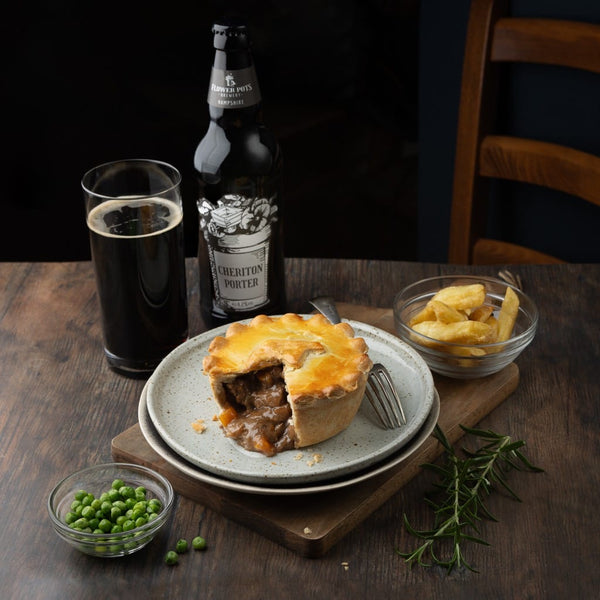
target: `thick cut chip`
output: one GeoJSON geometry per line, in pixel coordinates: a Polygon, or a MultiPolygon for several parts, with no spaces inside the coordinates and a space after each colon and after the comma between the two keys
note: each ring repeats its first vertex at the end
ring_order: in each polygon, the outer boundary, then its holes
{"type": "Polygon", "coordinates": [[[442,302],[447,305],[452,307],[457,310],[466,310],[478,307],[484,304],[486,292],[483,284],[469,284],[465,285],[449,286],[436,293],[433,299],[442,302]]]}
{"type": "Polygon", "coordinates": [[[414,326],[413,329],[419,333],[426,336],[440,341],[461,344],[484,344],[493,341],[494,333],[494,329],[486,323],[468,320],[466,321],[451,323],[442,323],[438,321],[425,321],[414,326]]]}
{"type": "Polygon", "coordinates": [[[511,336],[519,309],[519,300],[516,294],[511,288],[507,287],[504,299],[502,303],[501,309],[498,315],[498,328],[497,341],[502,342],[508,340],[511,336]]]}
{"type": "Polygon", "coordinates": [[[469,315],[469,319],[477,321],[487,322],[492,315],[493,311],[493,307],[489,305],[484,305],[479,307],[478,307],[472,311],[469,315]]]}
{"type": "Polygon", "coordinates": [[[409,327],[413,327],[418,323],[425,321],[435,320],[436,318],[435,312],[431,303],[431,299],[422,310],[414,317],[409,321],[409,327]]]}
{"type": "Polygon", "coordinates": [[[494,336],[495,340],[493,341],[497,341],[498,322],[495,316],[491,315],[485,322],[489,325],[494,329],[494,336]]]}
{"type": "Polygon", "coordinates": [[[438,300],[431,300],[430,303],[433,309],[436,318],[435,320],[445,323],[449,323],[466,321],[467,317],[465,313],[461,312],[450,306],[438,300]]]}

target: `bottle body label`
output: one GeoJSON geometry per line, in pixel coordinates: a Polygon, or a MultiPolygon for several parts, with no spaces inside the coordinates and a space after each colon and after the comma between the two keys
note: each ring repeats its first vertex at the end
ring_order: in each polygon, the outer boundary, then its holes
{"type": "Polygon", "coordinates": [[[212,68],[207,100],[210,105],[224,109],[241,108],[257,105],[261,100],[261,96],[255,72],[254,65],[243,69],[225,70],[212,68]]]}
{"type": "Polygon", "coordinates": [[[248,197],[235,194],[227,194],[220,199],[216,206],[204,198],[199,199],[200,230],[206,241],[214,293],[213,302],[222,310],[227,312],[236,311],[244,312],[261,307],[269,302],[269,263],[271,252],[273,225],[277,220],[277,211],[276,198],[262,198],[248,197]]]}

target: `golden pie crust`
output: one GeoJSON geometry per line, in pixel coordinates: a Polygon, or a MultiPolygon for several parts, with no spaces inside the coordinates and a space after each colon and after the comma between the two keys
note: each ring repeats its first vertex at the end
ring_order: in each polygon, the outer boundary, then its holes
{"type": "Polygon", "coordinates": [[[257,316],[248,324],[232,323],[223,337],[216,337],[211,343],[203,364],[204,371],[209,377],[215,400],[223,411],[231,410],[225,386],[240,376],[282,364],[287,401],[291,409],[291,419],[293,427],[293,447],[299,448],[318,443],[330,438],[347,428],[356,414],[363,398],[366,382],[372,363],[368,356],[368,346],[362,338],[355,337],[352,327],[348,323],[332,324],[323,316],[318,314],[305,319],[296,314],[289,313],[279,317],[257,316]]]}

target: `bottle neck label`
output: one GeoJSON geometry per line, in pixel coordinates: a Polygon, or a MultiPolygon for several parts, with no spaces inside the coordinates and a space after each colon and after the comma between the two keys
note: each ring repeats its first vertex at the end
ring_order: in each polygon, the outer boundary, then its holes
{"type": "Polygon", "coordinates": [[[261,96],[255,72],[254,65],[243,69],[231,70],[225,70],[212,68],[207,100],[210,105],[220,108],[227,109],[243,108],[253,106],[257,104],[261,101],[261,96]]]}
{"type": "Polygon", "coordinates": [[[273,226],[277,219],[277,207],[275,198],[254,198],[237,195],[224,195],[216,208],[206,199],[201,199],[198,203],[201,234],[206,238],[214,292],[214,303],[224,311],[248,311],[267,304],[269,300],[268,274],[273,226]]]}

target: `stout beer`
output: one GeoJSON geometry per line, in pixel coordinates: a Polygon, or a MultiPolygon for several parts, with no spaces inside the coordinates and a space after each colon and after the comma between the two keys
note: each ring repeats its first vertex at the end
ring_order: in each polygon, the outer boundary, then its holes
{"type": "Polygon", "coordinates": [[[98,294],[101,308],[106,356],[110,365],[117,370],[129,374],[150,373],[170,351],[187,339],[188,330],[182,211],[180,201],[166,197],[138,197],[128,194],[118,198],[104,198],[89,209],[87,218],[92,256],[95,268],[98,294]]]}

